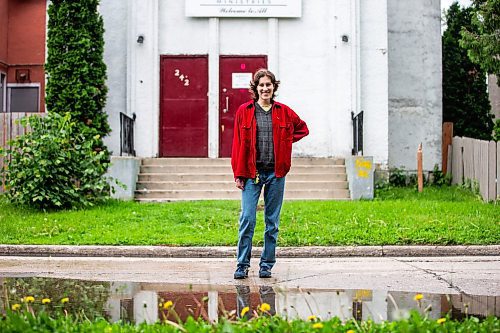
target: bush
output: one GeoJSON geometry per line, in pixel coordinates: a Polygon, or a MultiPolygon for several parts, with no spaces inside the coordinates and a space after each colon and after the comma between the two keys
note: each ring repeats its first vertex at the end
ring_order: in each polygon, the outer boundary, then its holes
{"type": "Polygon", "coordinates": [[[433,185],[441,187],[442,186],[450,186],[452,178],[451,173],[443,174],[443,173],[439,168],[437,164],[434,167],[431,180],[430,179],[430,184],[433,185]]]}
{"type": "Polygon", "coordinates": [[[391,186],[398,187],[403,187],[407,185],[407,176],[405,171],[401,169],[395,168],[393,168],[389,170],[389,183],[391,186]]]}
{"type": "Polygon", "coordinates": [[[499,142],[500,140],[500,119],[497,119],[495,122],[493,132],[494,132],[493,136],[493,140],[497,142],[499,142]]]}
{"type": "Polygon", "coordinates": [[[77,122],[68,113],[63,116],[55,113],[50,113],[45,117],[32,116],[21,120],[23,126],[30,129],[26,134],[11,141],[11,148],[3,151],[3,155],[7,160],[5,171],[5,179],[6,195],[9,200],[14,203],[33,206],[39,209],[66,208],[89,206],[98,201],[108,197],[110,190],[107,180],[104,176],[110,164],[105,151],[93,148],[100,137],[97,133],[92,135],[92,129],[79,127],[77,122]]]}
{"type": "MultiPolygon", "coordinates": [[[[400,187],[413,186],[417,184],[417,174],[413,172],[409,172],[402,169],[397,168],[393,168],[389,170],[389,185],[393,187],[400,187]]],[[[424,176],[424,178],[424,183],[426,180],[424,176]]]]}

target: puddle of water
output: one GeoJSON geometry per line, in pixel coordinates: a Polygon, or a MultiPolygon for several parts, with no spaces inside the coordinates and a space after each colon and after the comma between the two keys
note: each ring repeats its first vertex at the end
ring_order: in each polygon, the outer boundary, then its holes
{"type": "Polygon", "coordinates": [[[38,277],[0,278],[0,308],[3,310],[21,302],[22,297],[33,296],[36,300],[31,306],[36,310],[43,307],[48,312],[59,312],[63,309],[70,313],[79,314],[83,311],[88,318],[104,317],[111,321],[140,322],[145,321],[151,323],[165,318],[175,321],[179,318],[184,321],[188,316],[214,321],[221,316],[239,317],[245,307],[250,308],[245,317],[252,317],[262,303],[269,304],[269,313],[291,318],[299,318],[307,320],[308,316],[314,315],[324,320],[335,317],[345,320],[353,319],[362,320],[372,319],[376,322],[396,320],[407,316],[410,310],[428,313],[429,318],[440,318],[449,313],[451,318],[458,319],[472,315],[477,317],[500,316],[500,297],[459,294],[439,294],[425,293],[419,301],[415,299],[416,293],[408,292],[381,290],[286,289],[276,286],[238,284],[230,286],[189,285],[128,282],[106,282],[42,278],[38,277]],[[164,305],[171,300],[175,311],[164,309],[164,305]],[[52,300],[49,304],[41,305],[43,297],[52,300]],[[70,301],[62,305],[60,301],[67,297],[70,301]]]}

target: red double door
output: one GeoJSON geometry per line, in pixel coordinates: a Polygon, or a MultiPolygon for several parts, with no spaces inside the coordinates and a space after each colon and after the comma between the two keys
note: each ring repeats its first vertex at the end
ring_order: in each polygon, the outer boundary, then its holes
{"type": "MultiPolygon", "coordinates": [[[[208,56],[162,56],[161,60],[160,97],[160,157],[208,157],[208,56]]],[[[253,74],[258,68],[267,68],[267,56],[220,56],[219,90],[219,157],[230,157],[235,113],[240,105],[250,99],[248,88],[253,74]]]]}

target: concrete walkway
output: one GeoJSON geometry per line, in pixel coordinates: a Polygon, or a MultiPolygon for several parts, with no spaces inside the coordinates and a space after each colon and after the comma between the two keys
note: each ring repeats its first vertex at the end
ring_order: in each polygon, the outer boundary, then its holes
{"type": "Polygon", "coordinates": [[[281,288],[298,288],[302,290],[335,290],[360,289],[449,294],[460,294],[500,296],[500,256],[411,257],[354,257],[332,258],[279,258],[273,270],[273,277],[269,279],[258,279],[258,259],[253,259],[249,278],[244,280],[234,280],[232,275],[235,268],[235,260],[231,258],[122,258],[68,257],[33,257],[5,256],[0,258],[0,277],[24,277],[35,276],[42,277],[159,284],[167,284],[189,286],[209,286],[213,290],[223,291],[236,285],[248,285],[251,289],[263,285],[281,288]]]}
{"type": "MultiPolygon", "coordinates": [[[[236,253],[236,247],[218,247],[214,246],[202,247],[139,246],[76,246],[54,245],[0,245],[0,256],[77,257],[134,257],[157,258],[234,258],[236,253]]],[[[369,246],[307,247],[282,247],[277,249],[277,257],[282,258],[319,258],[342,257],[413,257],[424,256],[428,257],[443,256],[493,256],[500,255],[500,245],[478,246],[369,246]]],[[[259,257],[262,249],[256,246],[253,251],[253,257],[259,257]]]]}
{"type": "Polygon", "coordinates": [[[252,267],[249,280],[234,280],[232,275],[235,268],[236,247],[178,247],[156,246],[64,246],[0,245],[0,277],[33,276],[93,280],[199,285],[209,285],[219,289],[232,288],[236,285],[243,284],[254,288],[260,285],[269,285],[286,288],[317,289],[365,289],[452,294],[463,293],[478,295],[500,296],[500,245],[482,246],[370,246],[336,247],[282,247],[277,250],[278,259],[271,279],[258,279],[258,259],[261,249],[256,247],[253,252],[252,267]]]}

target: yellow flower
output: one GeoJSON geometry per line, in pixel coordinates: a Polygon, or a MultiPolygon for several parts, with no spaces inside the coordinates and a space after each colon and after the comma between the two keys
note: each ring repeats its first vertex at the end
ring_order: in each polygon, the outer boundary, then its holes
{"type": "Polygon", "coordinates": [[[268,312],[271,308],[269,304],[267,303],[262,303],[260,306],[260,310],[263,312],[268,312]]]}
{"type": "Polygon", "coordinates": [[[437,320],[438,325],[439,324],[443,324],[446,320],[446,318],[441,318],[437,320]]]}
{"type": "Polygon", "coordinates": [[[317,317],[314,315],[312,315],[308,317],[307,320],[310,321],[316,321],[317,317]]]}
{"type": "Polygon", "coordinates": [[[414,300],[417,301],[419,301],[423,299],[423,295],[419,293],[420,294],[416,294],[414,297],[414,300]]]}
{"type": "Polygon", "coordinates": [[[355,331],[353,330],[349,330],[345,333],[355,333],[355,331]]]}
{"type": "Polygon", "coordinates": [[[167,310],[171,308],[173,306],[173,302],[172,301],[168,301],[163,304],[163,309],[167,310]]]}
{"type": "Polygon", "coordinates": [[[241,317],[244,317],[246,313],[250,310],[248,306],[244,307],[241,311],[241,317]]]}
{"type": "Polygon", "coordinates": [[[321,323],[319,321],[318,323],[314,323],[312,327],[315,329],[321,329],[325,326],[321,323]]]}
{"type": "Polygon", "coordinates": [[[29,303],[33,303],[35,299],[34,298],[33,296],[27,296],[24,298],[24,302],[29,303]]]}
{"type": "Polygon", "coordinates": [[[63,304],[68,303],[69,302],[69,298],[67,297],[63,298],[62,298],[60,302],[63,304]]]}
{"type": "Polygon", "coordinates": [[[16,311],[20,309],[21,307],[21,305],[16,303],[17,304],[13,304],[11,308],[13,311],[16,311]]]}
{"type": "Polygon", "coordinates": [[[52,301],[48,298],[43,298],[42,300],[42,304],[47,304],[51,302],[52,301]]]}

